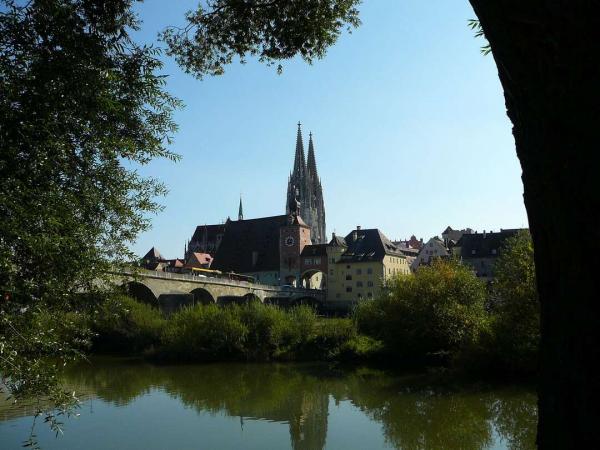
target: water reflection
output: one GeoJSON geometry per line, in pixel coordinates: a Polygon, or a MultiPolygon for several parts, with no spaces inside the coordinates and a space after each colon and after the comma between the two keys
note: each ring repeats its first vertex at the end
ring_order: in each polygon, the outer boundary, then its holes
{"type": "Polygon", "coordinates": [[[498,448],[522,449],[535,448],[536,400],[534,393],[526,389],[440,386],[439,381],[420,376],[410,377],[366,368],[346,370],[334,369],[321,365],[265,364],[261,365],[221,364],[197,366],[157,366],[135,361],[96,359],[93,364],[71,368],[65,375],[68,384],[117,407],[127,406],[142,396],[159,390],[199,413],[209,413],[239,418],[241,427],[250,419],[288,424],[290,441],[281,444],[296,449],[317,449],[340,447],[328,435],[328,422],[336,405],[345,402],[374,422],[381,424],[385,440],[390,447],[402,449],[475,449],[498,448]]]}

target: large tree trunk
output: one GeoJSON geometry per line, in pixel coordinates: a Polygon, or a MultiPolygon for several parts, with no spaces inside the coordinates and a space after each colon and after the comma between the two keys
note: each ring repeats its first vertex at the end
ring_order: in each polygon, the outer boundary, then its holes
{"type": "Polygon", "coordinates": [[[600,376],[593,366],[599,362],[599,331],[600,273],[597,259],[600,254],[600,92],[600,1],[589,0],[470,0],[490,43],[504,90],[508,116],[512,120],[517,152],[523,171],[524,195],[535,251],[535,260],[541,308],[541,365],[540,370],[538,448],[583,449],[600,448],[598,380],[600,376]]]}

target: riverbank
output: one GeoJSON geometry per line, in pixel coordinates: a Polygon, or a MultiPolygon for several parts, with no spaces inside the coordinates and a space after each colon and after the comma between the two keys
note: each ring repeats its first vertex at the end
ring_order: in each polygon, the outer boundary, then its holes
{"type": "MultiPolygon", "coordinates": [[[[406,335],[406,329],[417,329],[429,326],[438,333],[442,326],[415,322],[393,326],[393,320],[383,318],[399,316],[385,311],[385,301],[366,304],[351,318],[320,318],[311,307],[303,306],[285,309],[255,302],[221,307],[214,305],[200,305],[184,308],[168,316],[157,309],[123,295],[115,295],[101,302],[98,309],[89,320],[93,333],[91,354],[139,355],[149,361],[164,363],[196,363],[233,361],[250,362],[331,361],[356,364],[367,363],[374,366],[410,369],[432,369],[444,373],[462,374],[475,380],[480,379],[531,383],[535,378],[535,371],[506,370],[498,354],[493,349],[494,341],[487,327],[481,327],[477,335],[461,346],[454,346],[454,350],[409,352],[399,345],[397,337],[406,335]],[[380,331],[389,330],[387,336],[380,331]]],[[[443,326],[452,327],[454,322],[446,320],[443,326]]],[[[423,331],[421,341],[428,336],[423,331]]],[[[420,342],[415,341],[414,349],[420,342]]]]}
{"type": "Polygon", "coordinates": [[[124,296],[114,296],[103,303],[91,323],[95,335],[92,346],[92,353],[114,353],[134,355],[139,354],[152,361],[174,362],[255,361],[363,361],[380,358],[383,343],[358,333],[355,322],[349,318],[319,318],[311,307],[303,306],[285,309],[254,303],[221,307],[214,305],[198,305],[183,309],[169,316],[165,316],[157,309],[124,296]]]}

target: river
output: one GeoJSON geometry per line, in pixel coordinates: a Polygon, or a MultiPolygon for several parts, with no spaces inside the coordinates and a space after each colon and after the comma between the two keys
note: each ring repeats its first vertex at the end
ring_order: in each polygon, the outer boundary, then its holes
{"type": "MultiPolygon", "coordinates": [[[[64,434],[57,437],[42,423],[37,424],[35,430],[42,449],[80,450],[109,449],[305,449],[534,449],[536,425],[536,395],[531,389],[517,386],[492,387],[484,384],[451,381],[439,376],[401,374],[372,368],[341,368],[324,364],[223,364],[159,366],[132,359],[94,358],[89,363],[70,368],[65,374],[65,384],[79,393],[81,403],[77,417],[64,419],[64,434]]],[[[27,404],[17,408],[0,403],[0,449],[18,449],[29,434],[32,422],[31,409],[27,404]]]]}

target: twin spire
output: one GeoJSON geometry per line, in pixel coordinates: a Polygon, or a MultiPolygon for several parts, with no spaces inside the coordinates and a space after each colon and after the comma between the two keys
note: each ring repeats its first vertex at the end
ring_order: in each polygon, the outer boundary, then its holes
{"type": "Polygon", "coordinates": [[[318,182],[318,177],[316,161],[314,147],[312,137],[312,132],[309,133],[308,156],[305,160],[304,152],[304,148],[301,127],[301,123],[298,121],[298,125],[295,156],[292,177],[304,179],[304,178],[311,177],[318,182]]]}
{"type": "Polygon", "coordinates": [[[308,156],[305,160],[304,148],[302,136],[301,124],[299,122],[298,125],[294,163],[288,182],[286,209],[286,214],[290,214],[299,208],[300,215],[306,224],[310,225],[311,231],[311,238],[314,243],[325,243],[326,236],[325,213],[321,182],[318,176],[314,146],[311,132],[309,135],[308,150],[308,156]]]}

